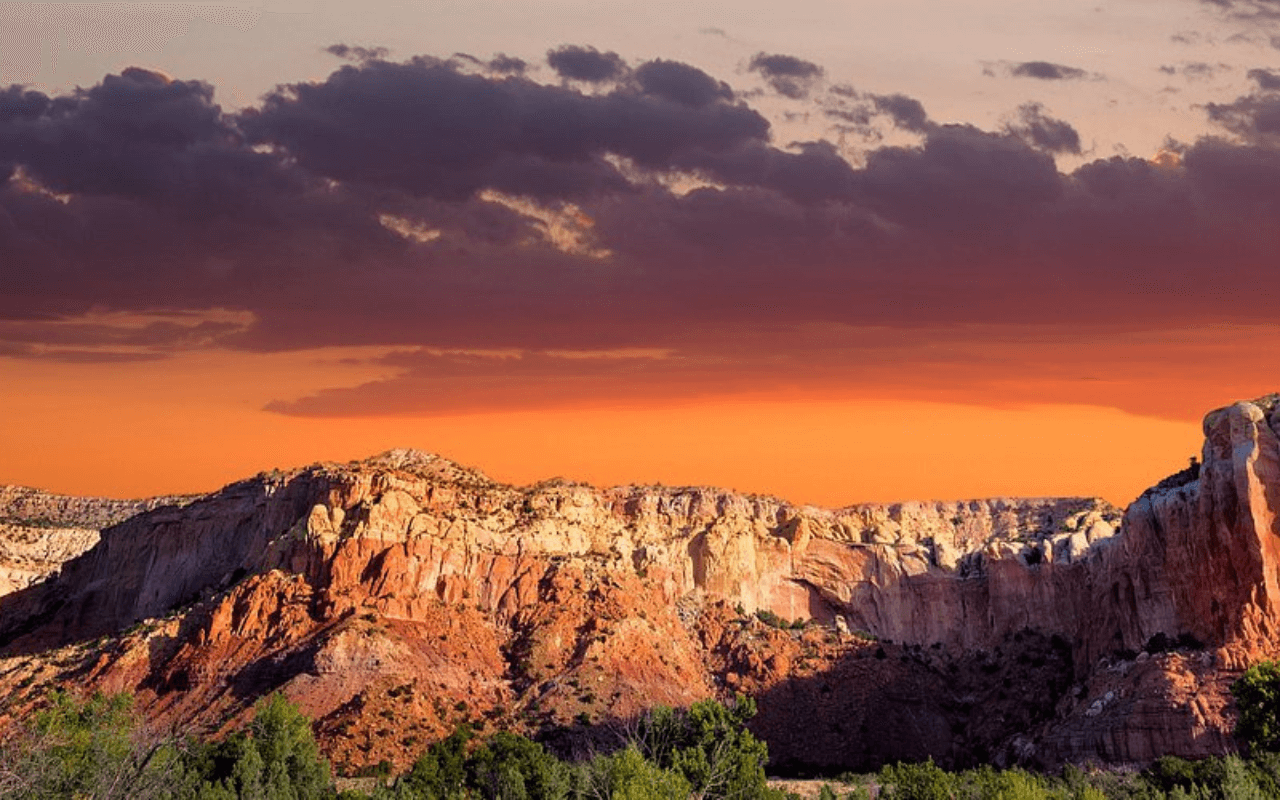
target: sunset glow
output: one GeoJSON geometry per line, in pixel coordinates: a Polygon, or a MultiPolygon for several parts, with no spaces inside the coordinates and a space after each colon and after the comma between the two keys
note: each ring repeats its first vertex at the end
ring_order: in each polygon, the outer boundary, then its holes
{"type": "Polygon", "coordinates": [[[84,4],[0,4],[0,482],[115,496],[204,491],[264,469],[363,457],[395,446],[434,451],[514,483],[558,476],[595,483],[713,484],[819,504],[1010,495],[1101,495],[1121,505],[1195,455],[1206,410],[1277,389],[1280,229],[1280,15],[1264,0],[1078,3],[855,4],[808,0],[791,9],[697,1],[665,17],[583,3],[472,3],[431,10],[374,3],[363,9],[302,1],[95,12],[84,4]]]}

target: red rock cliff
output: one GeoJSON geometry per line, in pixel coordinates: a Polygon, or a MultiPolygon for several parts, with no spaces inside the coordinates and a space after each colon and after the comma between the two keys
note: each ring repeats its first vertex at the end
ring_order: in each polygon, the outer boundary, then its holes
{"type": "Polygon", "coordinates": [[[837,769],[929,754],[941,760],[1142,760],[1167,752],[1193,756],[1231,748],[1228,680],[1251,659],[1274,651],[1277,560],[1274,520],[1280,465],[1272,400],[1264,399],[1209,414],[1202,468],[1149,490],[1121,516],[1099,499],[1039,499],[853,506],[830,511],[707,488],[624,487],[607,490],[561,482],[510,488],[432,455],[400,451],[348,465],[324,465],[247,480],[181,508],[158,509],[106,530],[96,548],[65,565],[58,578],[0,599],[0,695],[15,714],[44,686],[75,675],[98,685],[134,690],[156,718],[216,729],[235,720],[261,692],[283,687],[316,716],[324,745],[340,764],[355,766],[388,757],[401,764],[463,717],[535,730],[624,717],[653,702],[678,703],[745,690],[761,697],[760,728],[780,765],[837,769]],[[781,630],[774,618],[814,620],[806,630],[781,630]],[[109,647],[84,645],[106,635],[109,647]]]}

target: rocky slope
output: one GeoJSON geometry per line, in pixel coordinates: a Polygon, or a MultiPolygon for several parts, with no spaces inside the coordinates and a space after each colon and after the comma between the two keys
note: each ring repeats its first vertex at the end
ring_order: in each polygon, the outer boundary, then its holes
{"type": "Polygon", "coordinates": [[[162,497],[143,500],[124,500],[58,495],[27,487],[0,486],[0,595],[7,594],[42,580],[65,562],[85,552],[98,542],[100,530],[135,515],[161,506],[189,502],[189,497],[162,497]]]}
{"type": "Polygon", "coordinates": [[[241,719],[257,696],[281,687],[315,717],[324,748],[344,770],[389,760],[402,765],[461,719],[553,735],[566,747],[600,736],[646,706],[746,691],[759,699],[758,732],[769,740],[776,768],[794,771],[858,768],[928,754],[941,761],[1140,761],[1166,752],[1192,756],[1231,749],[1229,680],[1252,659],[1275,651],[1277,559],[1273,511],[1280,480],[1274,397],[1216,411],[1207,418],[1203,466],[1152,488],[1124,514],[1095,499],[1035,499],[855,506],[831,511],[707,488],[622,487],[604,490],[560,481],[513,488],[435,456],[403,450],[347,465],[321,465],[242,481],[181,508],[160,508],[105,530],[98,546],[64,565],[58,577],[0,599],[0,693],[6,714],[18,715],[51,684],[70,681],[133,692],[156,720],[217,731],[241,719]],[[809,621],[804,628],[781,627],[780,619],[809,621]]]}

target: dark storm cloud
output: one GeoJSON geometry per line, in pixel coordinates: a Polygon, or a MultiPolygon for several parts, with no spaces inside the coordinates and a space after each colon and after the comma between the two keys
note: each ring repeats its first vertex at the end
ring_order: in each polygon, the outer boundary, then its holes
{"type": "Polygon", "coordinates": [[[1280,292],[1272,279],[1280,218],[1280,102],[1266,90],[1205,109],[1233,138],[1203,138],[1158,164],[1135,158],[1096,159],[1064,174],[1052,156],[1081,151],[1080,134],[1037,104],[1025,105],[1003,131],[933,122],[914,98],[833,87],[819,101],[861,123],[912,131],[914,144],[868,148],[855,165],[832,141],[773,141],[768,121],[729,86],[687,64],[650,60],[609,87],[549,84],[425,57],[396,63],[374,58],[343,65],[322,81],[282,87],[253,109],[223,112],[208,85],[134,69],[58,98],[15,87],[0,91],[0,350],[22,358],[132,358],[206,347],[277,350],[343,345],[396,346],[418,354],[385,363],[406,378],[274,408],[287,413],[356,413],[456,408],[624,395],[633,386],[660,382],[677,395],[748,387],[770,374],[818,375],[832,363],[843,381],[870,356],[818,359],[830,326],[898,330],[978,325],[1147,326],[1271,322],[1280,292]],[[157,321],[96,322],[102,309],[157,321]],[[616,349],[662,350],[663,356],[605,357],[616,349]],[[474,354],[486,349],[525,353],[518,361],[474,354]]]}
{"type": "Polygon", "coordinates": [[[761,52],[752,57],[748,65],[750,71],[759,73],[775,92],[792,99],[802,99],[807,97],[814,83],[824,75],[824,69],[815,63],[786,54],[768,54],[761,52]]]}
{"type": "Polygon", "coordinates": [[[1078,80],[1088,76],[1087,71],[1079,68],[1043,61],[1029,61],[1009,65],[1009,73],[1013,76],[1055,81],[1060,80],[1078,80]]]}
{"type": "Polygon", "coordinates": [[[1034,102],[1020,106],[1017,121],[1010,124],[1009,130],[1037,148],[1053,153],[1064,153],[1077,155],[1081,154],[1081,143],[1079,134],[1074,127],[1067,122],[1047,116],[1042,105],[1034,102]]]}
{"type": "Polygon", "coordinates": [[[1064,185],[1051,157],[1028,147],[1019,137],[988,133],[968,125],[945,125],[932,128],[921,147],[885,147],[868,154],[866,167],[855,179],[865,203],[879,213],[932,238],[941,233],[962,237],[965,230],[979,236],[983,231],[1015,225],[1060,196],[1064,185]]]}
{"type": "Polygon", "coordinates": [[[566,45],[547,52],[547,62],[557,74],[563,78],[591,83],[599,83],[617,80],[624,78],[628,71],[625,61],[615,52],[601,52],[592,47],[566,45]]]}
{"type": "Polygon", "coordinates": [[[131,68],[71,97],[53,98],[11,87],[0,98],[0,162],[18,162],[44,185],[58,193],[128,196],[167,196],[179,203],[193,188],[205,195],[217,194],[216,178],[203,162],[220,160],[233,174],[251,168],[252,157],[234,145],[234,133],[212,101],[212,87],[198,82],[173,81],[159,74],[131,68]]]}
{"type": "Polygon", "coordinates": [[[396,188],[413,194],[458,201],[486,188],[537,198],[560,199],[626,189],[628,183],[604,155],[619,154],[647,167],[661,168],[686,151],[720,152],[766,138],[769,126],[763,117],[744,106],[724,102],[724,93],[697,82],[693,68],[679,74],[659,65],[641,78],[641,91],[622,88],[600,97],[514,78],[499,80],[460,73],[448,64],[417,61],[408,63],[372,62],[360,68],[343,67],[322,83],[292,85],[267,98],[262,108],[247,113],[240,123],[255,141],[283,146],[306,168],[338,180],[396,188]]]}

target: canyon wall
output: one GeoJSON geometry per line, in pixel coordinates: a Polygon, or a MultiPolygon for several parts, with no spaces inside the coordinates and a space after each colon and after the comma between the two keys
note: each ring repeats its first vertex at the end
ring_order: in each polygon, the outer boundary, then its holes
{"type": "Polygon", "coordinates": [[[561,481],[514,488],[432,455],[398,450],[361,462],[262,475],[180,507],[158,508],[106,529],[99,543],[48,580],[0,598],[0,698],[12,716],[37,700],[40,688],[73,676],[97,686],[132,690],[155,719],[217,731],[236,721],[262,692],[282,688],[315,716],[323,745],[339,765],[404,762],[463,718],[539,732],[591,734],[648,706],[747,691],[760,699],[759,729],[784,770],[838,770],[928,754],[941,761],[1141,761],[1166,753],[1195,756],[1232,749],[1229,682],[1248,662],[1275,652],[1277,559],[1274,516],[1280,480],[1274,397],[1214,411],[1206,419],[1203,464],[1150,489],[1123,514],[1098,499],[1001,499],[817,508],[715,489],[636,486],[602,489],[561,481]]]}
{"type": "Polygon", "coordinates": [[[125,500],[59,495],[27,487],[0,486],[0,597],[42,580],[60,568],[61,564],[87,551],[97,543],[100,530],[143,512],[165,505],[182,504],[188,497],[161,497],[142,500],[125,500]]]}

